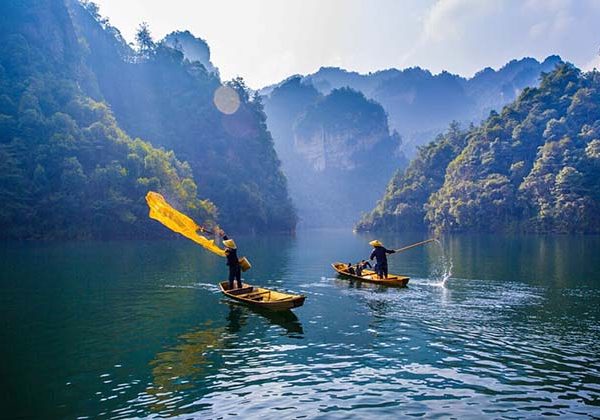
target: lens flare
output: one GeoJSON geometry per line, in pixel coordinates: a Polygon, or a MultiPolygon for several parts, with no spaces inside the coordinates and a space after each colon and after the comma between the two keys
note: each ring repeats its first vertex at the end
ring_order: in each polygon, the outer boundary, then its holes
{"type": "Polygon", "coordinates": [[[228,86],[220,86],[215,92],[213,97],[213,101],[218,110],[223,113],[229,115],[234,114],[238,109],[240,105],[240,100],[239,96],[236,91],[232,88],[228,86]]]}

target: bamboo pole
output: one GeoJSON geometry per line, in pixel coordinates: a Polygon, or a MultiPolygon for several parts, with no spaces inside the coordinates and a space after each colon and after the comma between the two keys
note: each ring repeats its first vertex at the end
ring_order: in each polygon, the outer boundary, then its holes
{"type": "Polygon", "coordinates": [[[418,246],[423,245],[436,240],[435,238],[433,238],[423,241],[398,249],[395,250],[395,253],[397,253],[405,251],[418,246]]]}

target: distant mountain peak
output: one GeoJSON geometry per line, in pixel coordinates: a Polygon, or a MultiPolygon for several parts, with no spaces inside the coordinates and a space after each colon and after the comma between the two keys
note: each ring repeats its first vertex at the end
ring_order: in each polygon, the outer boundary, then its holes
{"type": "Polygon", "coordinates": [[[358,73],[350,71],[347,70],[340,67],[332,66],[321,66],[317,72],[314,74],[321,74],[337,72],[344,73],[353,73],[358,74],[358,73]]]}
{"type": "Polygon", "coordinates": [[[546,58],[542,63],[544,66],[552,64],[556,65],[561,63],[563,62],[562,58],[558,55],[551,55],[547,57],[546,58]]]}
{"type": "Polygon", "coordinates": [[[188,30],[183,31],[174,31],[167,35],[163,40],[166,45],[182,52],[185,58],[193,62],[193,61],[200,62],[205,67],[208,72],[218,74],[218,69],[213,64],[210,59],[210,48],[206,40],[195,36],[188,30]]]}

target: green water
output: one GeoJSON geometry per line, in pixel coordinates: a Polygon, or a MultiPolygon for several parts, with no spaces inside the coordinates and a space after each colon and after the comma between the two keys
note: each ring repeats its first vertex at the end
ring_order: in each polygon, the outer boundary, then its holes
{"type": "MultiPolygon", "coordinates": [[[[523,418],[553,414],[570,418],[600,416],[600,237],[547,237],[455,236],[444,238],[442,246],[430,245],[390,257],[390,271],[412,277],[407,289],[386,289],[339,280],[328,265],[334,260],[355,261],[367,255],[369,237],[342,231],[318,231],[288,236],[236,237],[242,255],[248,255],[254,266],[245,281],[307,294],[306,304],[290,315],[269,316],[232,303],[218,293],[214,284],[226,274],[223,260],[208,254],[187,241],[0,244],[0,418],[61,418],[200,417],[326,418],[414,416],[473,418],[490,417],[523,418]]],[[[424,238],[414,235],[382,237],[388,247],[398,247],[424,238]]]]}

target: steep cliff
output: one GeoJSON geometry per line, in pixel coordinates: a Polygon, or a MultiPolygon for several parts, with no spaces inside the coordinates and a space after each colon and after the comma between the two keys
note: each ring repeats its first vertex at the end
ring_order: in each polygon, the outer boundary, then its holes
{"type": "Polygon", "coordinates": [[[161,231],[148,219],[144,196],[148,190],[158,190],[179,208],[196,218],[210,222],[219,215],[223,226],[230,231],[289,231],[295,229],[296,217],[265,120],[260,98],[252,96],[241,80],[222,83],[218,75],[196,60],[184,59],[183,52],[146,37],[139,49],[130,48],[117,29],[99,15],[97,6],[90,2],[46,0],[0,2],[0,202],[0,237],[21,238],[69,238],[154,236],[161,231]],[[235,109],[222,101],[219,91],[235,99],[235,109]]]}
{"type": "Polygon", "coordinates": [[[276,146],[283,163],[283,168],[289,180],[290,192],[298,209],[301,225],[306,227],[325,226],[350,226],[359,215],[373,205],[377,196],[383,192],[383,187],[397,166],[404,164],[403,157],[398,152],[400,137],[390,133],[385,112],[379,104],[368,100],[360,93],[348,88],[335,89],[326,95],[320,95],[312,85],[301,82],[299,78],[292,78],[274,90],[266,101],[265,108],[269,116],[268,122],[276,141],[276,146]]]}
{"type": "Polygon", "coordinates": [[[163,41],[168,46],[182,52],[185,58],[192,62],[196,61],[202,64],[209,73],[214,73],[218,75],[218,70],[211,61],[210,56],[210,49],[208,44],[205,40],[196,37],[188,31],[175,31],[166,36],[163,41]]]}

